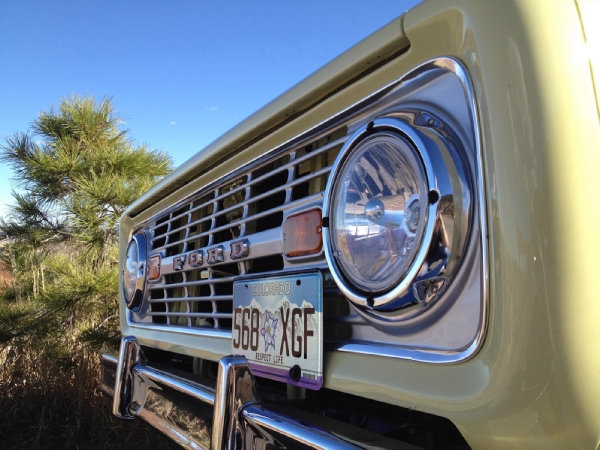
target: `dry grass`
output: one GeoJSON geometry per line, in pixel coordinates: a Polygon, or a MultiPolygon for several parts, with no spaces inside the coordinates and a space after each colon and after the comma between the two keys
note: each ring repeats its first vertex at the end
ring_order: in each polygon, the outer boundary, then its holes
{"type": "Polygon", "coordinates": [[[140,419],[130,422],[120,421],[110,414],[110,401],[98,391],[99,360],[97,354],[89,354],[80,347],[75,349],[69,357],[61,360],[49,356],[39,349],[6,347],[0,353],[0,447],[4,449],[120,449],[138,448],[151,449],[172,449],[180,448],[140,419]]]}

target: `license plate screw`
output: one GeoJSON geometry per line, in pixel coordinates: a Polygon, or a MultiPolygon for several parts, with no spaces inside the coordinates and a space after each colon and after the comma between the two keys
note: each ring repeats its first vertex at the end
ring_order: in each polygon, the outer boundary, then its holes
{"type": "Polygon", "coordinates": [[[291,369],[290,367],[289,374],[290,378],[294,381],[297,382],[300,380],[301,376],[301,369],[299,365],[294,365],[291,369]]]}

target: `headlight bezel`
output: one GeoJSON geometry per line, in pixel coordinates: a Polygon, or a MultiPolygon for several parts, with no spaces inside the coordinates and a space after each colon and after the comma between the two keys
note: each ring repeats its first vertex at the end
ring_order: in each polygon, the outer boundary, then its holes
{"type": "MultiPolygon", "coordinates": [[[[334,164],[325,193],[323,213],[327,227],[323,235],[325,254],[331,274],[342,293],[363,313],[372,319],[383,320],[383,324],[412,318],[420,314],[426,308],[438,300],[455,273],[464,253],[473,216],[472,193],[473,187],[468,171],[468,165],[462,160],[460,149],[454,148],[454,143],[461,141],[453,138],[451,129],[431,114],[422,110],[406,110],[373,120],[357,129],[341,150],[334,164]],[[343,175],[346,162],[365,139],[375,133],[394,133],[409,143],[411,151],[415,153],[422,163],[427,191],[427,206],[422,208],[425,215],[424,230],[418,248],[406,270],[396,276],[397,283],[386,290],[379,292],[367,292],[350,279],[338,260],[334,243],[334,220],[330,215],[335,211],[339,193],[338,184],[343,175]],[[450,203],[454,211],[454,201],[460,216],[452,218],[450,234],[456,238],[442,244],[438,253],[436,267],[432,270],[431,255],[438,250],[443,210],[450,203]],[[418,308],[407,308],[416,304],[418,308]]],[[[444,223],[449,222],[445,216],[444,223]]]]}
{"type": "MultiPolygon", "coordinates": [[[[370,144],[377,137],[381,136],[398,140],[402,145],[422,167],[423,183],[428,193],[436,183],[433,177],[434,170],[427,154],[422,154],[417,150],[425,146],[420,137],[404,122],[396,118],[386,117],[377,119],[364,125],[356,131],[341,150],[337,158],[325,192],[324,207],[323,215],[328,217],[328,228],[323,237],[326,257],[333,277],[345,296],[355,303],[362,306],[375,309],[388,306],[408,288],[422,264],[428,250],[426,245],[419,245],[423,242],[429,242],[433,234],[434,224],[428,217],[435,216],[435,203],[422,207],[424,227],[418,243],[419,248],[403,272],[395,276],[389,287],[374,289],[369,292],[348,277],[343,268],[344,264],[338,260],[335,240],[332,236],[334,228],[334,218],[328,216],[335,210],[339,199],[340,185],[352,159],[358,151],[369,151],[361,148],[370,144]]],[[[430,197],[425,193],[425,198],[430,197]]]]}
{"type": "Polygon", "coordinates": [[[135,312],[139,311],[141,305],[144,297],[146,278],[147,254],[146,239],[144,234],[134,234],[130,240],[127,248],[123,262],[122,271],[122,281],[121,285],[123,298],[127,308],[135,312]],[[137,260],[135,270],[135,282],[129,287],[134,288],[130,296],[128,293],[128,288],[126,285],[126,273],[128,270],[127,266],[129,261],[130,249],[135,245],[137,252],[137,260]]]}

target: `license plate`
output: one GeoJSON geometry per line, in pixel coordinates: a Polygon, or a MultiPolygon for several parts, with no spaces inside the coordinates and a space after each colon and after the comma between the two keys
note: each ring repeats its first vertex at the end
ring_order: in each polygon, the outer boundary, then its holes
{"type": "Polygon", "coordinates": [[[322,386],[323,337],[322,302],[322,277],[320,272],[315,273],[236,281],[234,285],[233,300],[232,352],[246,357],[254,374],[260,376],[315,390],[322,386]]]}

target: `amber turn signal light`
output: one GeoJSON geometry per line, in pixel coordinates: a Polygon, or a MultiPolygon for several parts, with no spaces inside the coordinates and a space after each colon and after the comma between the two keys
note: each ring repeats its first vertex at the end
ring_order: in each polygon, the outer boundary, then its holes
{"type": "Polygon", "coordinates": [[[149,259],[148,268],[148,281],[155,281],[160,278],[161,268],[161,255],[154,255],[149,259]]]}
{"type": "Polygon", "coordinates": [[[322,248],[322,213],[320,209],[316,209],[287,217],[283,225],[283,252],[288,257],[295,257],[319,253],[322,248]]]}

